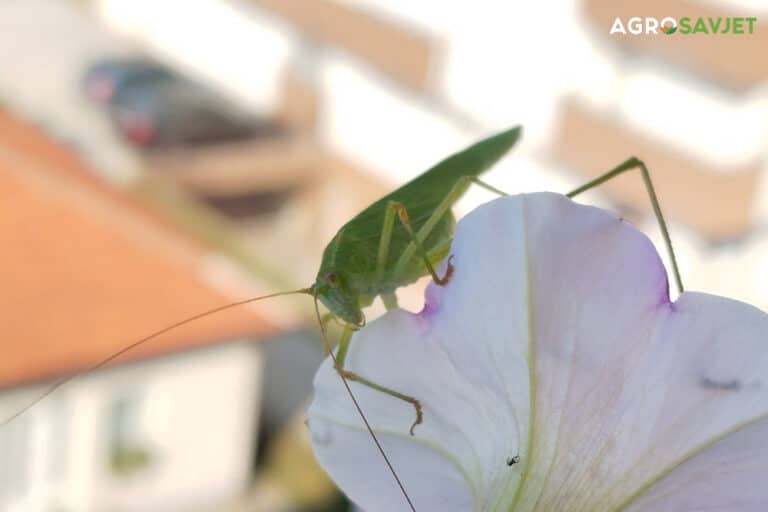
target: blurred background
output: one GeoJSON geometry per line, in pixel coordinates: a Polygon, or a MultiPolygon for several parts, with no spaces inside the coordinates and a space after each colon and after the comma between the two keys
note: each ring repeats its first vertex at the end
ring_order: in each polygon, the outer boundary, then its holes
{"type": "MultiPolygon", "coordinates": [[[[2,0],[0,12],[0,418],[9,417],[62,379],[79,375],[0,429],[0,510],[12,512],[251,511],[341,511],[350,507],[313,462],[302,414],[311,394],[311,381],[322,354],[307,297],[283,297],[224,312],[165,334],[93,372],[79,373],[149,333],[204,310],[263,293],[306,286],[314,277],[323,247],[343,222],[381,195],[478,138],[517,123],[526,127],[522,143],[485,180],[511,193],[540,190],[565,192],[634,155],[647,161],[667,218],[687,288],[738,298],[768,309],[768,196],[764,170],[768,138],[768,35],[762,19],[768,8],[764,1],[558,0],[547,2],[411,2],[400,0],[2,0]],[[755,34],[707,36],[609,36],[613,19],[646,16],[757,16],[755,34]]],[[[658,232],[640,176],[627,174],[581,200],[617,210],[659,244],[658,232]]],[[[456,208],[461,214],[492,197],[473,189],[456,208]]],[[[422,282],[400,294],[406,308],[420,309],[422,282]]]]}

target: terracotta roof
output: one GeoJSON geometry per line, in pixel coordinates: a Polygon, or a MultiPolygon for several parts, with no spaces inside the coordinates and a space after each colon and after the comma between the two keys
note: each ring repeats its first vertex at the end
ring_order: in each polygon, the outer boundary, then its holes
{"type": "MultiPolygon", "coordinates": [[[[0,310],[0,387],[61,375],[86,368],[142,336],[188,316],[241,299],[216,286],[205,272],[211,253],[149,212],[139,202],[99,182],[71,150],[51,140],[40,131],[0,110],[0,310]]],[[[265,334],[277,330],[255,306],[245,306],[217,314],[173,331],[125,355],[122,361],[166,353],[206,344],[265,334]]]]}

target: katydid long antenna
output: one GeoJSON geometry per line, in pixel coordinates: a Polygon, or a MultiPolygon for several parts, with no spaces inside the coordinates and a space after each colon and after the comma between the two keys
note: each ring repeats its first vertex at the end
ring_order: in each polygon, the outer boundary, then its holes
{"type": "Polygon", "coordinates": [[[126,353],[160,336],[177,328],[205,317],[230,309],[264,299],[293,294],[311,294],[310,288],[274,293],[257,297],[250,298],[220,306],[200,313],[174,323],[152,333],[126,346],[95,364],[74,375],[63,378],[53,384],[32,401],[19,410],[0,422],[0,429],[8,424],[34,407],[43,400],[65,385],[75,380],[82,375],[86,375],[102,368],[126,353]]]}

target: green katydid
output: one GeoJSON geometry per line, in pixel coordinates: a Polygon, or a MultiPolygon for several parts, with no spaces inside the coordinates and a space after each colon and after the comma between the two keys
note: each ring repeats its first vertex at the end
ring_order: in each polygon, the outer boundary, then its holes
{"type": "MultiPolygon", "coordinates": [[[[366,322],[363,311],[379,295],[388,309],[396,306],[395,290],[429,274],[437,284],[444,285],[449,281],[453,268],[449,257],[445,276],[438,276],[435,269],[448,253],[455,221],[451,208],[473,183],[500,195],[505,193],[481,181],[478,176],[487,170],[511,149],[520,137],[521,127],[514,127],[482,140],[464,150],[445,159],[411,181],[375,202],[346,223],[335,235],[325,249],[315,282],[304,289],[276,293],[225,305],[180,321],[144,337],[105,359],[87,371],[92,371],[104,366],[126,352],[179,326],[232,307],[276,296],[299,293],[311,295],[315,302],[315,311],[325,345],[365,425],[406,498],[407,494],[351,390],[348,381],[354,381],[409,403],[415,409],[415,419],[409,430],[413,436],[415,426],[422,422],[422,408],[418,398],[402,394],[387,383],[376,383],[345,369],[344,364],[352,333],[366,322]],[[317,303],[322,302],[332,316],[343,322],[344,327],[336,353],[330,349],[317,303]]],[[[666,226],[646,167],[639,159],[630,158],[619,166],[568,194],[573,197],[631,169],[640,170],[665,242],[678,289],[682,292],[682,284],[666,226]]],[[[0,424],[5,425],[28,410],[74,377],[70,377],[55,384],[35,400],[0,424]]]]}

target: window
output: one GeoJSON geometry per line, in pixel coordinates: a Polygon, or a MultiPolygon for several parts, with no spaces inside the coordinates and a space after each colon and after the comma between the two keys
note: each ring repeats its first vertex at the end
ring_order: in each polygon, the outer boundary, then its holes
{"type": "Polygon", "coordinates": [[[109,456],[108,464],[112,473],[117,476],[130,476],[147,468],[151,464],[152,458],[150,451],[147,446],[143,435],[141,418],[144,404],[142,400],[134,396],[122,396],[112,402],[109,412],[109,456]]]}

